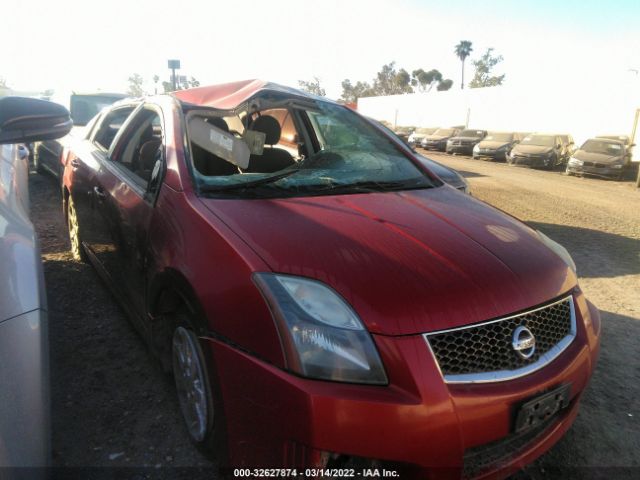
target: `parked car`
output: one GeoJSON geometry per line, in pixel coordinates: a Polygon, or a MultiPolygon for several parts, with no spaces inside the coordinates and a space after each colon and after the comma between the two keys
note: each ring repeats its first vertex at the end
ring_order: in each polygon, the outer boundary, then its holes
{"type": "Polygon", "coordinates": [[[410,150],[349,108],[293,89],[255,80],[180,91],[139,101],[125,101],[103,113],[83,141],[70,151],[64,174],[64,203],[74,254],[89,259],[119,298],[153,351],[174,374],[181,411],[193,442],[214,451],[222,465],[288,468],[347,468],[390,464],[419,478],[458,474],[506,473],[531,461],[553,445],[570,427],[596,362],[601,324],[597,309],[588,302],[578,286],[574,263],[566,250],[541,233],[486,204],[443,185],[410,150]],[[123,116],[129,116],[108,146],[101,132],[123,116]],[[495,454],[495,443],[519,445],[495,454]]]}
{"type": "Polygon", "coordinates": [[[440,128],[433,133],[433,134],[425,136],[421,143],[421,147],[425,149],[429,150],[446,151],[447,142],[449,139],[459,134],[460,129],[454,128],[440,128]]]}
{"type": "Polygon", "coordinates": [[[393,129],[394,133],[404,141],[408,141],[409,136],[415,131],[415,127],[407,126],[400,126],[393,129]]]}
{"type": "MultiPolygon", "coordinates": [[[[114,93],[99,93],[72,93],[68,99],[68,107],[71,113],[71,117],[74,123],[74,127],[68,136],[60,139],[52,139],[36,143],[33,150],[33,160],[36,170],[40,173],[48,173],[59,179],[61,175],[63,168],[61,161],[61,157],[64,146],[66,146],[76,137],[81,136],[85,126],[104,108],[121,99],[126,98],[126,94],[114,93]]],[[[65,101],[59,98],[58,101],[65,101]]]]}
{"type": "Polygon", "coordinates": [[[48,467],[50,460],[49,372],[46,294],[39,245],[33,226],[29,218],[28,173],[29,169],[28,150],[21,144],[65,135],[71,128],[72,124],[67,111],[60,106],[32,98],[4,97],[0,99],[0,467],[3,479],[41,478],[36,468],[48,467]]]}
{"type": "Polygon", "coordinates": [[[371,118],[369,120],[389,135],[393,137],[411,149],[418,160],[430,171],[436,174],[442,181],[465,193],[469,193],[469,185],[465,178],[456,171],[442,164],[424,156],[416,152],[413,146],[408,142],[406,142],[399,137],[389,128],[383,124],[371,118]]]}
{"type": "Polygon", "coordinates": [[[480,142],[487,134],[487,130],[464,129],[458,134],[449,139],[446,144],[446,153],[451,154],[460,154],[471,155],[476,144],[480,142]]]}
{"type": "Polygon", "coordinates": [[[518,132],[489,132],[485,138],[473,147],[473,159],[485,159],[506,161],[508,155],[514,146],[521,141],[522,137],[518,132]]]}
{"type": "Polygon", "coordinates": [[[420,127],[415,130],[408,138],[408,143],[413,147],[419,146],[424,138],[428,135],[432,135],[439,127],[428,128],[420,127]]]}
{"type": "Polygon", "coordinates": [[[604,177],[611,177],[619,180],[623,178],[625,170],[629,163],[628,147],[622,141],[614,140],[607,138],[600,137],[587,140],[573,155],[567,163],[566,172],[568,174],[584,175],[585,174],[604,177]]]}
{"type": "Polygon", "coordinates": [[[553,170],[556,166],[565,164],[567,160],[567,148],[560,135],[554,134],[533,133],[523,138],[520,143],[514,146],[507,158],[507,162],[512,165],[524,165],[532,167],[538,167],[553,170]]]}

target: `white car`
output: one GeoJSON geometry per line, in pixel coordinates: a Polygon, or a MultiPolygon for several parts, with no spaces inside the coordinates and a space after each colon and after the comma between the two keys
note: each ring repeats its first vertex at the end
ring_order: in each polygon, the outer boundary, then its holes
{"type": "Polygon", "coordinates": [[[60,137],[68,133],[72,125],[68,111],[63,107],[52,103],[34,99],[17,97],[2,97],[0,101],[0,468],[3,472],[0,477],[11,479],[22,474],[19,469],[5,467],[44,467],[49,465],[50,453],[50,436],[48,372],[49,368],[46,305],[46,295],[39,246],[29,215],[28,170],[28,150],[21,143],[60,137]]]}

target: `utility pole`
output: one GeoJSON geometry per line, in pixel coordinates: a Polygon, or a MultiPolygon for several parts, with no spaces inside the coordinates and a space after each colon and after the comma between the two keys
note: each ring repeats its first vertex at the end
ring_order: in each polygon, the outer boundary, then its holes
{"type": "MultiPolygon", "coordinates": [[[[636,109],[635,115],[634,122],[631,135],[629,142],[630,144],[634,144],[635,142],[635,138],[639,119],[640,115],[640,109],[636,109]]],[[[640,158],[638,158],[638,169],[638,173],[636,181],[636,187],[640,189],[640,158]]]]}
{"type": "Polygon", "coordinates": [[[173,91],[177,91],[177,85],[176,70],[180,70],[180,60],[176,59],[171,59],[173,60],[168,60],[168,68],[172,70],[171,79],[173,91]]]}

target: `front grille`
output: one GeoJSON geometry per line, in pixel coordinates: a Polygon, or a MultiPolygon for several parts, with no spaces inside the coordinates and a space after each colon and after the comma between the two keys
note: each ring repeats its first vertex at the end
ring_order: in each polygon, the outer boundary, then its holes
{"type": "Polygon", "coordinates": [[[584,163],[583,161],[583,166],[589,167],[600,168],[604,168],[607,166],[604,164],[598,163],[585,161],[584,163]]]}
{"type": "Polygon", "coordinates": [[[541,368],[560,354],[571,342],[575,336],[576,325],[573,300],[570,296],[544,306],[504,318],[444,331],[429,333],[424,335],[436,359],[446,382],[452,383],[483,382],[507,380],[530,373],[541,368]],[[526,327],[535,337],[535,348],[530,358],[523,358],[512,346],[515,329],[520,326],[526,327]]]}

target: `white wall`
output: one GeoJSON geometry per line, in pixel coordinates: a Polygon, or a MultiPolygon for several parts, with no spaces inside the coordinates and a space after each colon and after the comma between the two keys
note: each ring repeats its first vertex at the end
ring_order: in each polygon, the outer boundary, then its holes
{"type": "Polygon", "coordinates": [[[468,127],[480,129],[529,132],[533,131],[567,133],[572,134],[578,144],[592,136],[602,134],[631,135],[636,108],[640,108],[640,80],[633,75],[619,82],[609,82],[605,80],[599,84],[593,85],[578,80],[573,84],[567,81],[561,85],[544,84],[536,91],[518,89],[508,85],[489,88],[457,90],[453,86],[451,91],[363,98],[358,99],[358,111],[365,115],[394,124],[429,127],[465,125],[469,114],[468,127]]]}

